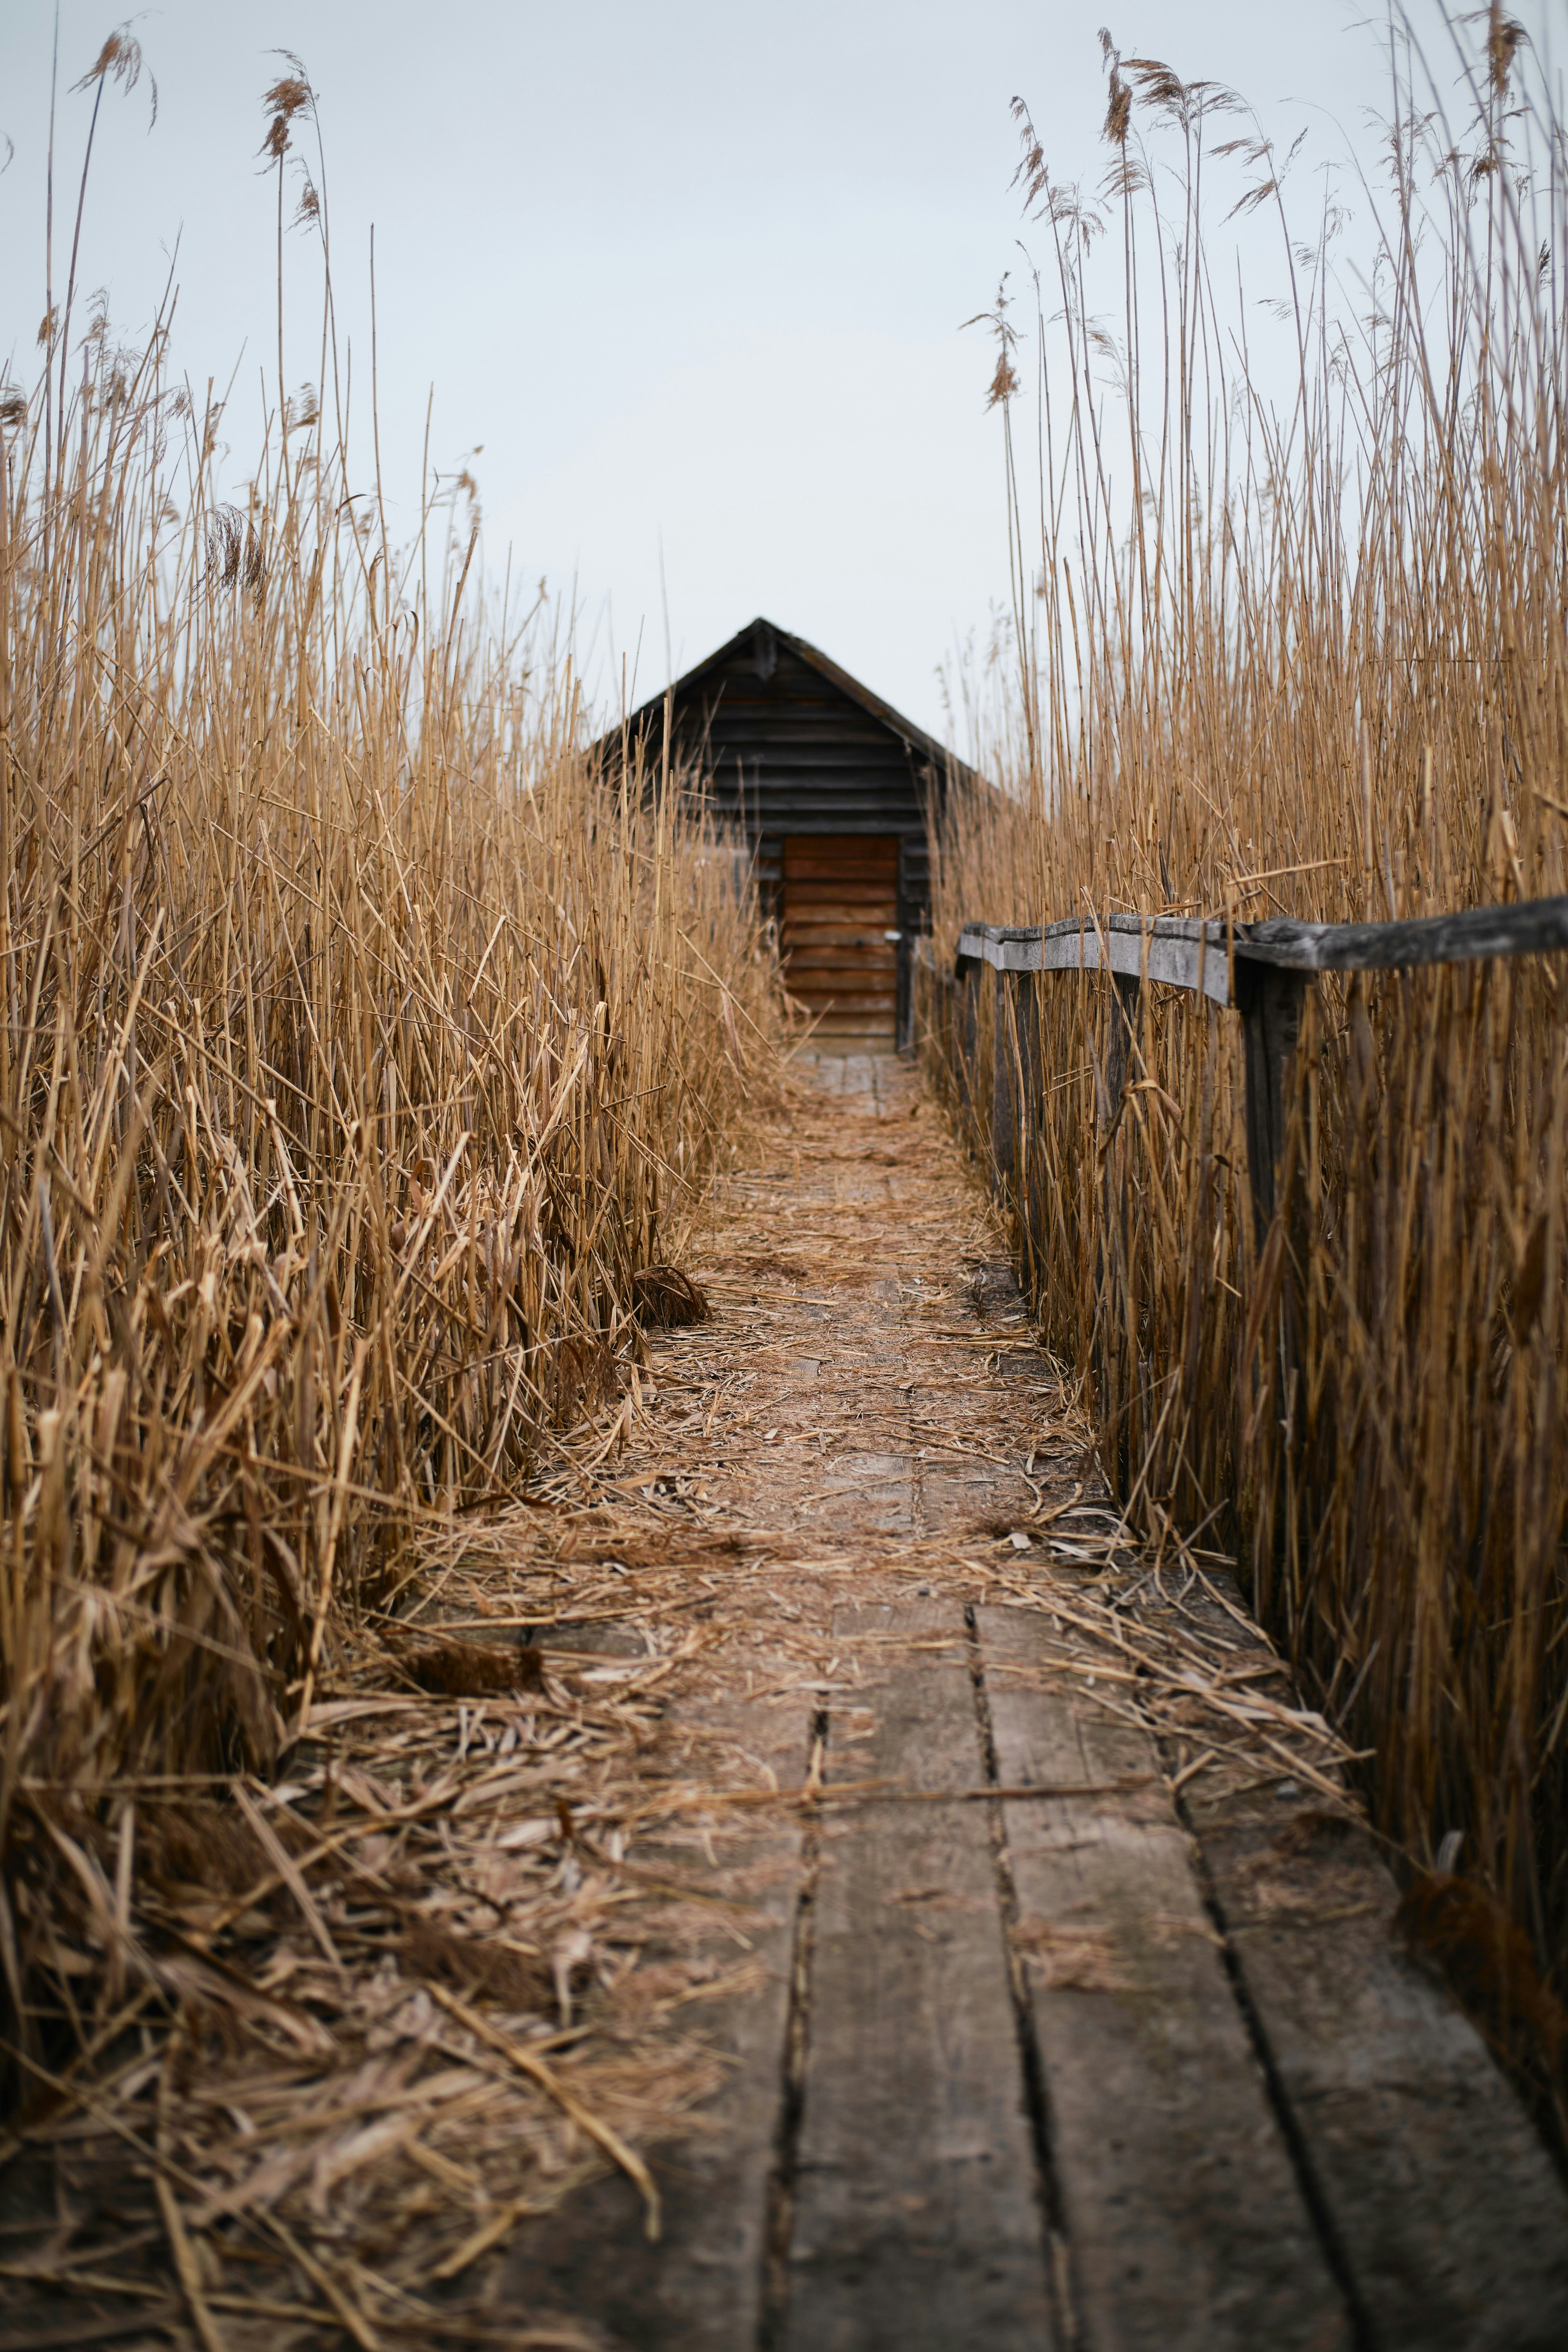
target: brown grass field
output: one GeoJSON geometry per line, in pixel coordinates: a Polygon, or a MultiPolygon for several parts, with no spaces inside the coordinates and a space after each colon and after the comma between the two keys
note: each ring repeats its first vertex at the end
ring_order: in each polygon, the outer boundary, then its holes
{"type": "MultiPolygon", "coordinates": [[[[268,1774],[292,1745],[321,1682],[392,1623],[424,1541],[560,1459],[563,1442],[625,1385],[646,1321],[668,1318],[684,1234],[749,1089],[772,1071],[780,1017],[772,958],[733,860],[667,775],[637,774],[616,798],[590,772],[577,682],[543,612],[509,616],[474,592],[475,518],[427,510],[412,549],[387,541],[380,496],[353,499],[334,353],[307,395],[278,394],[246,512],[218,503],[212,486],[216,427],[166,376],[163,325],[136,355],[72,331],[73,283],[60,302],[38,392],[0,405],[0,1374],[4,1562],[0,1569],[0,2065],[11,2101],[108,2039],[121,2001],[147,1973],[139,1933],[147,1860],[181,1844],[170,1796],[238,1773],[268,1774]]],[[[292,75],[270,92],[269,139],[279,173],[310,95],[292,75]]],[[[115,36],[86,80],[93,104],[140,68],[134,42],[115,36]]]]}
{"type": "MultiPolygon", "coordinates": [[[[1328,207],[1301,244],[1285,168],[1231,92],[1108,50],[1107,179],[1094,198],[1052,178],[1024,114],[1024,186],[1057,273],[1040,309],[1062,316],[1068,363],[1039,385],[1038,560],[1028,525],[1017,346],[1002,310],[994,398],[1007,408],[1014,501],[1016,688],[998,738],[1006,793],[958,810],[944,840],[936,919],[939,961],[964,919],[1029,923],[1104,909],[1374,921],[1568,890],[1568,194],[1562,125],[1518,29],[1498,7],[1436,28],[1442,54],[1395,38],[1381,175],[1363,193],[1376,249],[1347,301],[1328,207]],[[1281,405],[1258,385],[1205,231],[1219,205],[1279,218],[1281,312],[1297,356],[1281,405]]],[[[1095,1382],[1108,1463],[1147,1533],[1221,1525],[1240,1554],[1258,1609],[1370,1768],[1380,1822],[1420,1873],[1424,1925],[1563,2119],[1568,1945],[1568,1643],[1564,1021],[1568,972],[1544,958],[1321,983],[1299,1058],[1279,1223],[1259,1256],[1247,1194],[1239,1023],[1189,995],[1149,990],[1130,1090],[1110,1130],[1096,1097],[1107,1054],[1107,984],[1047,978],[1039,998],[1047,1094],[1013,1199],[1047,1337],[1095,1382]],[[1300,1351],[1287,1382],[1278,1337],[1288,1296],[1300,1351]]]]}

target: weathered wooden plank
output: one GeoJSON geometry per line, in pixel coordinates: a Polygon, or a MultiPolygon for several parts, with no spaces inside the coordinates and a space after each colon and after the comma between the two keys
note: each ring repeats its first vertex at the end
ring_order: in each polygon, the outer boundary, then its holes
{"type": "Polygon", "coordinates": [[[896,997],[893,975],[889,970],[885,985],[874,967],[846,971],[843,967],[807,966],[804,971],[796,970],[793,959],[785,978],[790,993],[810,1003],[836,1002],[846,1007],[854,1003],[890,1009],[896,997]]]}
{"type": "Polygon", "coordinates": [[[1289,1072],[1298,1045],[1307,974],[1263,966],[1247,967],[1237,962],[1237,1001],[1243,1016],[1246,1083],[1246,1129],[1247,1159],[1258,1244],[1260,1249],[1276,1209],[1278,1168],[1283,1150],[1289,1072]]]}
{"type": "Polygon", "coordinates": [[[983,1608],[976,1615],[998,1780],[1004,1786],[1144,1784],[1052,1803],[1006,1802],[1003,1817],[1019,1909],[1017,1930],[1046,2086],[1051,2144],[1082,2323],[1099,2352],[1331,2352],[1352,2342],[1351,2322],[1302,2193],[1193,1873],[1190,1848],[1163,1788],[1152,1742],[1141,1732],[1038,1678],[1040,1621],[1022,1612],[983,1608]]]}
{"type": "Polygon", "coordinates": [[[815,1491],[802,1499],[801,1511],[816,1528],[841,1528],[847,1535],[910,1536],[914,1533],[915,1489],[914,1465],[910,1454],[845,1452],[825,1462],[815,1491]]]}
{"type": "Polygon", "coordinates": [[[1017,1155],[1018,1105],[1016,1011],[1017,977],[998,970],[994,979],[993,1010],[993,1091],[991,1126],[992,1163],[995,1185],[1005,1197],[1015,1172],[1017,1155]]]}
{"type": "Polygon", "coordinates": [[[837,948],[827,950],[809,949],[803,954],[797,939],[786,931],[784,942],[786,984],[791,984],[796,974],[820,982],[841,971],[858,983],[879,988],[885,983],[890,991],[896,970],[896,948],[873,937],[858,948],[837,948]]]}
{"type": "Polygon", "coordinates": [[[885,945],[884,929],[879,929],[871,916],[864,911],[849,911],[841,916],[833,909],[816,909],[805,914],[796,908],[789,918],[803,944],[808,942],[815,948],[829,948],[840,944],[858,945],[869,936],[885,945]]]}
{"type": "Polygon", "coordinates": [[[788,924],[814,941],[830,940],[842,933],[857,939],[870,931],[880,940],[886,929],[896,929],[896,904],[890,893],[867,894],[863,899],[847,895],[801,903],[795,887],[792,885],[786,909],[788,924]]]}
{"type": "Polygon", "coordinates": [[[1388,2352],[1541,2352],[1568,2345],[1568,2197],[1530,2122],[1477,2034],[1446,1994],[1390,1940],[1396,1888],[1369,1836],[1310,1810],[1282,1811],[1272,1787],[1193,1804],[1191,1819],[1275,2067],[1378,2345],[1388,2352]]]}
{"type": "Polygon", "coordinates": [[[1142,986],[1137,975],[1119,971],[1113,973],[1108,1024],[1103,1103],[1099,1107],[1101,1129],[1109,1129],[1120,1121],[1126,1087],[1133,1079],[1142,1036],[1142,986]]]}
{"type": "Polygon", "coordinates": [[[1216,920],[1119,914],[1078,918],[1041,927],[1002,927],[968,923],[960,933],[959,961],[983,961],[1009,971],[1109,968],[1205,992],[1222,1004],[1231,1002],[1227,967],[1232,948],[1237,961],[1301,971],[1392,970],[1546,952],[1568,948],[1568,895],[1382,923],[1318,924],[1282,919],[1230,926],[1216,920]]]}
{"type": "Polygon", "coordinates": [[[810,975],[818,988],[840,973],[859,986],[892,992],[896,965],[896,952],[892,945],[885,945],[879,940],[866,940],[849,946],[803,950],[793,940],[785,943],[791,982],[799,976],[810,975]]]}
{"type": "Polygon", "coordinates": [[[879,1036],[891,1045],[891,999],[888,998],[824,994],[820,997],[810,991],[791,991],[806,1008],[820,1014],[819,1025],[825,1033],[852,1036],[879,1036]]]}
{"type": "Polygon", "coordinates": [[[863,999],[871,1003],[891,1005],[895,993],[891,971],[885,977],[869,960],[859,969],[841,975],[838,970],[808,967],[797,973],[791,963],[785,966],[785,985],[793,995],[814,1001],[831,998],[847,1004],[863,999]]]}
{"type": "MultiPolygon", "coordinates": [[[[642,2199],[620,2172],[596,2180],[514,2239],[499,2302],[536,2323],[556,2313],[597,2330],[606,2346],[646,2347],[646,2352],[729,2352],[755,2344],[762,2320],[769,2188],[781,2113],[803,1831],[799,1821],[782,1814],[741,1825],[722,1822],[711,1832],[718,1858],[714,1886],[743,1893],[747,1911],[734,1916],[752,1948],[742,1956],[726,1937],[714,1953],[726,1970],[742,1957],[761,1964],[756,1986],[691,2017],[730,2063],[726,2084],[704,2112],[700,2133],[649,2156],[664,2205],[662,2238],[647,2242],[642,2199]]],[[[801,1722],[731,1703],[704,1711],[704,1727],[770,1764],[782,1785],[798,1785],[806,1760],[801,1722]]],[[[670,1859],[682,1880],[695,1875],[693,1856],[684,1850],[670,1859]]]]}
{"type": "Polygon", "coordinates": [[[1021,1473],[998,1467],[975,1469],[929,1462],[919,1465],[919,1507],[923,1533],[968,1541],[1026,1528],[1037,1497],[1021,1473]]]}
{"type": "Polygon", "coordinates": [[[1244,952],[1270,962],[1304,971],[1396,969],[1548,951],[1568,947],[1568,895],[1467,909],[1438,916],[1371,924],[1317,925],[1276,919],[1247,928],[1244,952]]]}
{"type": "Polygon", "coordinates": [[[972,964],[963,969],[955,1016],[956,1074],[961,1109],[972,1117],[976,1097],[976,1062],[978,1041],[979,967],[972,964]]]}
{"type": "Polygon", "coordinates": [[[826,885],[810,886],[815,895],[804,896],[800,886],[787,882],[786,914],[792,922],[799,921],[813,931],[832,926],[868,929],[886,909],[896,909],[895,897],[891,889],[868,889],[865,892],[832,890],[826,885]]]}
{"type": "MultiPolygon", "coordinates": [[[[1036,2352],[1050,2341],[1044,2231],[991,1849],[982,1811],[966,1803],[869,1803],[825,1818],[815,1913],[806,2068],[783,2342],[794,2352],[948,2352],[961,2346],[1036,2352]]],[[[838,1614],[835,1634],[921,1643],[918,1654],[889,1655],[887,1679],[878,1680],[876,1647],[858,1652],[868,1685],[860,1700],[877,1712],[876,1735],[828,1760],[828,1780],[889,1777],[915,1790],[973,1789],[983,1777],[964,1621],[952,1605],[838,1614]]]]}
{"type": "Polygon", "coordinates": [[[1231,1001],[1224,926],[1187,919],[1111,916],[1079,919],[1041,928],[963,926],[957,950],[959,968],[984,961],[1001,971],[1110,969],[1114,972],[1203,992],[1223,1006],[1231,1001]]]}

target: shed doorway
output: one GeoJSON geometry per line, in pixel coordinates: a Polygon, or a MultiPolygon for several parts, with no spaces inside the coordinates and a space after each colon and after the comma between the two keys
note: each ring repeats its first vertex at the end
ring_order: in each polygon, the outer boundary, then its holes
{"type": "Polygon", "coordinates": [[[819,1033],[872,1037],[894,1043],[898,1012],[899,842],[897,835],[785,835],[783,845],[783,904],[782,945],[786,988],[815,1016],[819,1016],[819,1033]]]}

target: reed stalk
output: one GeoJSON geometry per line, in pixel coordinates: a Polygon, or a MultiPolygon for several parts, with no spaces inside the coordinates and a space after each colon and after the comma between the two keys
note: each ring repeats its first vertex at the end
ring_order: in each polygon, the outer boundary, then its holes
{"type": "MultiPolygon", "coordinates": [[[[1362,279],[1337,277],[1334,207],[1300,238],[1287,166],[1231,91],[1107,47],[1109,173],[1093,195],[1055,178],[1024,113],[1023,185],[1051,260],[1040,302],[1038,569],[1019,520],[1014,699],[996,795],[954,806],[939,856],[936,957],[948,958],[961,920],[1033,922],[1106,909],[1376,920],[1568,889],[1568,672],[1564,126],[1519,30],[1495,4],[1479,22],[1437,19],[1441,59],[1394,14],[1382,176],[1363,190],[1362,279]],[[1279,219],[1285,362],[1254,352],[1215,261],[1215,205],[1279,219]]],[[[1050,1343],[1090,1382],[1117,1486],[1151,1540],[1224,1528],[1260,1613],[1369,1768],[1374,1811],[1420,1880],[1416,1914],[1563,2124],[1568,1956],[1568,1646],[1564,1023],[1568,981],[1560,958],[1319,983],[1298,1057],[1278,1217],[1260,1243],[1252,1227],[1243,1132],[1240,1023],[1200,999],[1146,986],[1123,1049],[1108,982],[1041,975],[1023,1023],[1038,1090],[1008,1194],[1050,1343]]],[[[1021,404],[1012,318],[997,309],[1001,397],[1021,404]]],[[[980,1148],[993,1150],[984,1083],[959,1102],[980,1148]]],[[[951,1042],[928,986],[932,1060],[951,1087],[951,1042]]],[[[997,1020],[987,995],[978,1009],[982,1063],[997,1020]]]]}
{"type": "MultiPolygon", "coordinates": [[[[542,606],[519,622],[479,591],[477,504],[426,505],[417,543],[397,550],[351,459],[329,317],[319,382],[272,408],[246,507],[224,506],[214,485],[216,407],[195,407],[167,371],[167,309],[142,351],[119,352],[100,318],[78,347],[51,327],[37,394],[0,400],[0,2041],[25,2056],[89,2044],[122,1986],[130,1903],[125,1804],[139,1778],[266,1771],[294,1738],[357,1622],[395,1595],[412,1536],[514,1491],[625,1379],[654,1268],[676,1256],[738,1114],[771,1068],[775,977],[737,860],[667,770],[601,783],[573,656],[542,606]]],[[[277,163],[314,104],[301,69],[268,95],[277,163]]],[[[88,81],[94,109],[124,57],[112,42],[88,81]]]]}

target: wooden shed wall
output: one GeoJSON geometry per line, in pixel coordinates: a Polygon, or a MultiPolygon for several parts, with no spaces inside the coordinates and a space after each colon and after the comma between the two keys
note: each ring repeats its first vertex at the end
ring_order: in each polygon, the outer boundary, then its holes
{"type": "MultiPolygon", "coordinates": [[[[767,622],[758,622],[673,688],[670,708],[674,752],[680,761],[702,767],[716,814],[741,829],[752,850],[763,905],[787,927],[785,843],[838,835],[888,843],[896,878],[896,926],[903,934],[896,957],[897,1029],[908,1027],[910,940],[929,924],[930,880],[925,796],[945,789],[945,761],[935,746],[891,712],[884,716],[828,673],[767,622]]],[[[655,758],[661,750],[666,709],[661,698],[640,709],[629,723],[655,758]]],[[[881,1026],[880,982],[853,992],[869,1025],[881,1026]]],[[[804,938],[790,961],[805,971],[804,938]]]]}
{"type": "Polygon", "coordinates": [[[927,763],[899,735],[771,632],[748,640],[723,661],[708,666],[684,694],[678,688],[674,709],[675,741],[685,757],[702,757],[718,813],[741,824],[757,854],[759,880],[766,896],[774,899],[782,880],[782,843],[786,836],[835,834],[893,835],[900,841],[900,898],[906,920],[918,924],[929,905],[929,864],[922,794],[927,763]]]}

